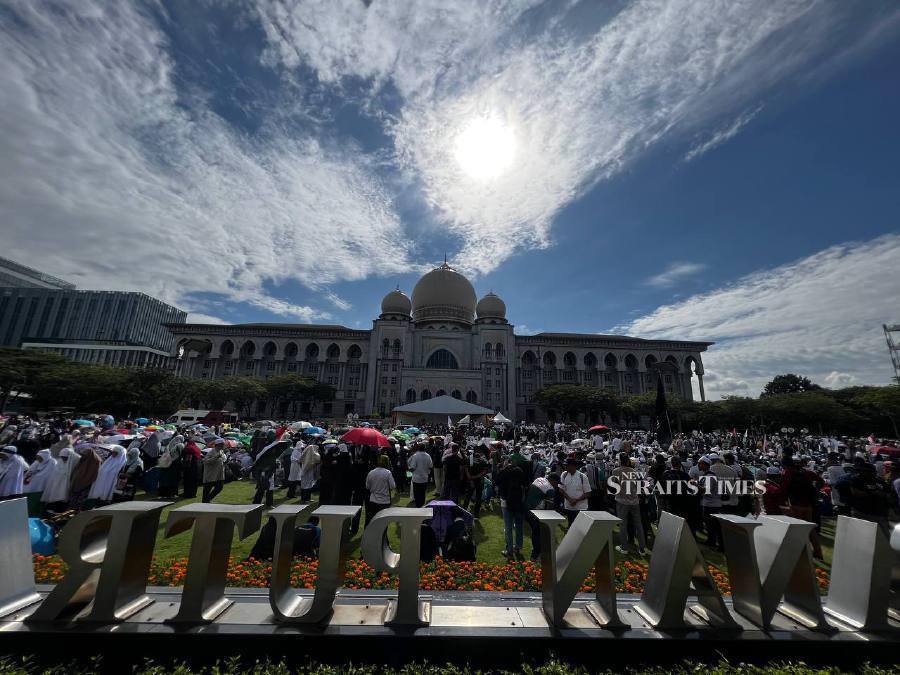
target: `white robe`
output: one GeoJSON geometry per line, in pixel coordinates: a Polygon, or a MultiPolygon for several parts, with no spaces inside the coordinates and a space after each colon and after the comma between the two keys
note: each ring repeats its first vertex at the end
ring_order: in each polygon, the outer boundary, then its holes
{"type": "Polygon", "coordinates": [[[318,446],[314,445],[309,445],[303,451],[301,458],[301,472],[300,477],[301,485],[301,489],[306,490],[312,489],[318,479],[317,469],[321,459],[318,455],[318,446]]]}
{"type": "Polygon", "coordinates": [[[296,481],[300,481],[302,476],[302,469],[301,464],[304,448],[298,444],[293,450],[290,459],[290,469],[288,477],[288,481],[294,482],[296,481]]]}
{"type": "Polygon", "coordinates": [[[5,497],[23,494],[24,490],[23,480],[25,471],[28,469],[28,464],[22,457],[16,454],[3,453],[4,457],[0,466],[0,497],[5,497]]]}
{"type": "Polygon", "coordinates": [[[119,472],[125,464],[127,460],[125,449],[120,446],[110,446],[113,448],[118,448],[118,454],[111,453],[103,462],[99,469],[98,475],[89,491],[88,498],[106,502],[111,501],[119,472]]]}
{"type": "Polygon", "coordinates": [[[79,455],[69,448],[64,448],[51,475],[44,488],[41,501],[46,503],[63,502],[67,502],[69,498],[72,472],[77,464],[81,459],[79,455]],[[68,461],[62,459],[63,453],[67,453],[68,461]]]}
{"type": "Polygon", "coordinates": [[[42,493],[46,485],[53,473],[57,460],[51,457],[51,452],[48,448],[38,451],[38,456],[44,460],[42,461],[35,460],[29,468],[25,477],[27,481],[24,487],[25,493],[42,493]]]}

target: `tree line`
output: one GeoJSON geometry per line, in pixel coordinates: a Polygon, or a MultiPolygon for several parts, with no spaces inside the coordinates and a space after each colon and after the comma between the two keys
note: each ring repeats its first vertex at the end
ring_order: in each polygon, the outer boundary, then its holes
{"type": "Polygon", "coordinates": [[[180,408],[191,407],[219,410],[231,402],[243,417],[253,417],[260,401],[283,416],[298,419],[303,411],[321,402],[335,399],[335,388],[303,376],[287,374],[267,378],[236,376],[208,380],[180,377],[166,369],[128,369],[110,366],[75,362],[53,353],[7,348],[0,351],[0,409],[5,408],[10,396],[24,394],[29,397],[28,408],[41,411],[64,409],[87,413],[108,413],[122,417],[166,417],[180,408]]]}
{"type": "MultiPolygon", "coordinates": [[[[773,431],[786,427],[807,428],[811,433],[872,434],[900,438],[900,386],[856,386],[833,390],[813,384],[808,379],[792,374],[776,376],[765,388],[759,398],[730,396],[717,401],[688,401],[671,394],[666,395],[666,407],[673,431],[751,428],[773,431]]],[[[535,392],[534,401],[563,420],[583,423],[610,422],[627,425],[639,425],[642,418],[654,416],[656,406],[656,390],[637,395],[620,395],[616,390],[569,384],[555,384],[535,392]]]]}

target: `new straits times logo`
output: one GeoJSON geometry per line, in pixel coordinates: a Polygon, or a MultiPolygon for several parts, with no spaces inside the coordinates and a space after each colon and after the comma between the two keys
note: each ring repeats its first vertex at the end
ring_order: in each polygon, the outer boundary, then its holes
{"type": "Polygon", "coordinates": [[[710,495],[725,498],[733,496],[757,496],[766,493],[766,480],[747,480],[717,477],[711,474],[688,480],[655,480],[649,477],[644,472],[634,471],[610,476],[607,480],[608,491],[615,496],[623,495],[628,496],[687,496],[710,495]]]}

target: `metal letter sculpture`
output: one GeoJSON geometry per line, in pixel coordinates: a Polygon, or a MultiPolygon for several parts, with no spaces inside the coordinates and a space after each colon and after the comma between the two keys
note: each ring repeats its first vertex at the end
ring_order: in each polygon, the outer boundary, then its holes
{"type": "Polygon", "coordinates": [[[725,548],[734,610],[762,628],[769,628],[776,610],[809,628],[824,629],[830,628],[824,616],[809,545],[809,535],[815,524],[785,516],[761,516],[758,520],[732,515],[719,515],[725,548]]]}
{"type": "Polygon", "coordinates": [[[616,523],[621,523],[619,519],[606,512],[581,511],[557,548],[555,532],[556,526],[566,520],[563,516],[554,511],[536,510],[531,513],[538,519],[541,529],[542,595],[544,613],[554,626],[565,626],[564,616],[589,571],[594,567],[595,579],[595,601],[585,608],[602,627],[621,629],[625,627],[616,610],[612,534],[616,523]]]}
{"type": "MultiPolygon", "coordinates": [[[[894,564],[891,571],[890,584],[889,609],[889,616],[900,623],[900,565],[894,564]]],[[[890,543],[891,547],[895,554],[900,554],[900,524],[896,524],[891,534],[890,543]]]]}
{"type": "Polygon", "coordinates": [[[418,589],[421,536],[421,529],[423,521],[433,516],[433,508],[401,508],[395,507],[385,509],[379,512],[366,527],[363,533],[360,546],[364,559],[379,572],[391,572],[398,573],[399,579],[398,595],[395,610],[389,612],[385,619],[385,625],[427,625],[429,621],[427,609],[419,604],[418,589]],[[388,525],[393,522],[399,523],[400,529],[400,555],[391,550],[386,535],[388,525]]]}
{"type": "Polygon", "coordinates": [[[290,587],[290,580],[295,526],[298,515],[308,506],[282,505],[270,511],[269,516],[275,520],[276,530],[272,574],[269,593],[269,600],[273,613],[278,621],[288,623],[320,623],[325,621],[333,614],[333,606],[337,590],[342,586],[345,574],[345,557],[342,546],[349,538],[349,521],[361,510],[360,506],[322,506],[312,514],[319,518],[322,532],[319,550],[318,578],[313,598],[308,600],[290,587]]]}
{"type": "Polygon", "coordinates": [[[60,535],[58,547],[60,555],[69,567],[66,577],[57,584],[41,605],[26,621],[32,622],[51,621],[76,616],[91,602],[89,610],[77,618],[81,621],[108,623],[122,621],[153,601],[146,595],[147,579],[153,553],[161,512],[170,503],[133,501],[114,504],[78,513],[66,526],[60,535]]]}
{"type": "Polygon", "coordinates": [[[649,568],[647,581],[639,603],[635,607],[635,611],[655,628],[669,630],[682,630],[692,628],[684,621],[684,613],[689,595],[694,594],[698,596],[699,606],[690,607],[692,611],[716,628],[739,629],[738,625],[729,613],[693,536],[684,519],[664,511],[659,522],[659,532],[655,542],[649,568]]]}
{"type": "Polygon", "coordinates": [[[227,505],[207,503],[196,503],[169,511],[166,527],[166,538],[171,537],[194,528],[189,555],[187,572],[178,613],[168,622],[187,624],[210,623],[234,602],[224,596],[228,561],[235,527],[241,540],[260,529],[263,505],[227,505]]]}
{"type": "Polygon", "coordinates": [[[40,600],[35,588],[34,569],[26,498],[0,501],[0,571],[0,617],[13,613],[40,600]]]}
{"type": "Polygon", "coordinates": [[[859,630],[889,630],[888,615],[891,574],[895,556],[886,537],[882,534],[877,523],[838,515],[835,536],[835,540],[826,613],[859,630]]]}

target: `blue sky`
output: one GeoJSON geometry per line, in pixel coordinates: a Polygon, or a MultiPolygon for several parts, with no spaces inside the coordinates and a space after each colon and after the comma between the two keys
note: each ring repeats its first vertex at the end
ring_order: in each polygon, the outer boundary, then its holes
{"type": "Polygon", "coordinates": [[[191,312],[191,320],[321,322],[369,328],[385,292],[397,285],[409,293],[417,278],[446,255],[483,293],[491,289],[503,297],[518,331],[620,332],[639,336],[715,340],[705,363],[709,393],[755,395],[770,376],[791,369],[829,386],[888,382],[891,372],[880,324],[900,321],[900,189],[900,86],[900,6],[891,0],[758,2],[681,0],[595,3],[586,1],[400,1],[64,3],[10,0],[0,8],[0,217],[5,255],[90,288],[134,289],[151,293],[191,312]]]}

